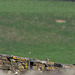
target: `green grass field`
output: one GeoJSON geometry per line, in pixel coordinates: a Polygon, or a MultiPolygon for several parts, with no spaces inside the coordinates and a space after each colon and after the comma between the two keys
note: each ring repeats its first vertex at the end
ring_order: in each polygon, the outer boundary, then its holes
{"type": "Polygon", "coordinates": [[[21,56],[25,57],[41,59],[42,60],[46,60],[44,59],[49,58],[51,62],[52,61],[60,63],[65,63],[70,64],[75,63],[75,3],[73,2],[68,2],[44,1],[39,1],[41,0],[36,1],[32,0],[33,1],[17,0],[0,0],[0,54],[5,54],[21,56]],[[56,19],[57,21],[58,19],[62,19],[66,20],[66,23],[56,23],[56,19]]]}

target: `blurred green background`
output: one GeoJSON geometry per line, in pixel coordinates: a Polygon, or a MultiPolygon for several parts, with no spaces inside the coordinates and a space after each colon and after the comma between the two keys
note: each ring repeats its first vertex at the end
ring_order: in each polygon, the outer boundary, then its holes
{"type": "Polygon", "coordinates": [[[51,62],[52,61],[60,63],[65,63],[70,64],[75,63],[75,29],[75,2],[55,1],[51,0],[53,1],[36,0],[31,0],[33,1],[27,0],[28,1],[24,0],[0,0],[0,54],[6,54],[20,56],[32,58],[36,58],[42,60],[46,60],[44,59],[49,58],[51,62]],[[66,22],[64,23],[58,23],[55,21],[60,19],[61,20],[66,20],[66,22]]]}

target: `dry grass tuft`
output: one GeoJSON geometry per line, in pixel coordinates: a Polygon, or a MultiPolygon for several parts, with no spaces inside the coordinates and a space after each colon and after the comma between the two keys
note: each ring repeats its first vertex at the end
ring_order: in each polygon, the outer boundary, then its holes
{"type": "Polygon", "coordinates": [[[65,23],[67,21],[65,20],[61,20],[59,19],[55,21],[58,23],[65,23]]]}

